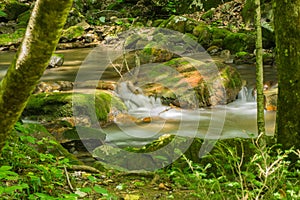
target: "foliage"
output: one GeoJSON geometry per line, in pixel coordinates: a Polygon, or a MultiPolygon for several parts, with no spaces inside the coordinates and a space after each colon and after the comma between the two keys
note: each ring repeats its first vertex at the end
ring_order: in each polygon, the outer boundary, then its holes
{"type": "Polygon", "coordinates": [[[113,197],[107,190],[98,185],[99,180],[98,176],[86,175],[86,179],[89,180],[89,183],[72,190],[70,184],[78,186],[82,180],[78,180],[75,176],[68,176],[69,172],[66,170],[71,168],[71,166],[68,159],[63,157],[56,157],[52,154],[48,153],[40,153],[32,146],[39,146],[46,147],[50,149],[53,148],[56,141],[43,138],[39,140],[31,136],[32,131],[37,131],[26,127],[19,123],[17,123],[11,137],[10,137],[0,155],[0,178],[1,182],[0,187],[0,193],[1,199],[76,199],[79,197],[92,195],[96,197],[100,197],[103,196],[108,199],[112,199],[113,197]]]}
{"type": "Polygon", "coordinates": [[[22,39],[25,33],[25,29],[21,28],[17,30],[14,33],[10,34],[0,34],[0,45],[6,45],[12,43],[17,43],[21,42],[22,39]]]}
{"type": "Polygon", "coordinates": [[[200,165],[192,162],[184,156],[181,158],[187,163],[187,167],[181,168],[174,166],[168,170],[169,177],[173,180],[175,185],[179,187],[187,187],[195,191],[194,195],[202,199],[211,199],[212,195],[216,199],[283,199],[296,199],[300,198],[300,192],[299,181],[300,173],[299,169],[300,165],[300,151],[289,150],[284,152],[277,146],[259,146],[259,140],[252,140],[253,155],[247,157],[242,140],[243,139],[235,139],[240,141],[240,149],[237,149],[221,141],[217,144],[215,152],[202,159],[211,161],[204,165],[200,165]],[[291,167],[287,155],[296,153],[298,157],[298,161],[296,166],[291,167]]]}
{"type": "Polygon", "coordinates": [[[7,15],[4,11],[0,10],[0,17],[6,17],[7,15]]]}

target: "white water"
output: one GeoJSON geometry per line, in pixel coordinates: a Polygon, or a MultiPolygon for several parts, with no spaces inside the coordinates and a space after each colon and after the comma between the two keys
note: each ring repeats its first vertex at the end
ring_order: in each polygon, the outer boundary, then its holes
{"type": "MultiPolygon", "coordinates": [[[[124,87],[119,94],[121,98],[123,98],[129,109],[128,114],[129,114],[138,118],[151,117],[153,120],[149,123],[143,123],[139,124],[133,123],[129,125],[118,124],[104,129],[107,133],[107,142],[108,142],[123,146],[132,145],[143,145],[164,134],[175,134],[175,135],[215,139],[221,139],[237,137],[246,138],[257,135],[256,114],[256,104],[255,99],[252,95],[252,90],[245,87],[241,90],[237,100],[227,105],[220,105],[209,108],[193,110],[186,110],[173,108],[171,109],[168,107],[160,104],[159,99],[149,98],[141,94],[134,94],[124,87]]],[[[275,124],[275,112],[265,112],[266,124],[266,130],[268,135],[273,135],[275,124]]]]}

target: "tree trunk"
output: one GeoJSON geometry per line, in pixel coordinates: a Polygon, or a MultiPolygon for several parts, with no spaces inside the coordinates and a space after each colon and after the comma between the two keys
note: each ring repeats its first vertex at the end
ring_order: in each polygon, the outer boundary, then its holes
{"type": "Polygon", "coordinates": [[[261,15],[260,0],[255,0],[256,10],[255,20],[256,30],[256,80],[257,100],[257,120],[258,134],[265,134],[265,129],[264,110],[264,104],[263,83],[263,65],[262,44],[262,40],[261,19],[261,15]]]}
{"type": "Polygon", "coordinates": [[[72,4],[72,0],[37,0],[33,9],[22,44],[19,48],[14,60],[8,70],[5,76],[1,82],[0,89],[0,149],[2,149],[6,139],[14,125],[20,116],[26,104],[28,98],[34,89],[36,84],[42,75],[48,64],[50,57],[55,49],[60,37],[60,35],[72,4]]]}
{"type": "Polygon", "coordinates": [[[274,0],[274,10],[275,32],[276,38],[277,60],[276,60],[278,72],[278,86],[279,90],[278,97],[277,125],[276,134],[278,143],[282,143],[284,150],[294,146],[299,149],[300,143],[300,0],[274,0]]]}

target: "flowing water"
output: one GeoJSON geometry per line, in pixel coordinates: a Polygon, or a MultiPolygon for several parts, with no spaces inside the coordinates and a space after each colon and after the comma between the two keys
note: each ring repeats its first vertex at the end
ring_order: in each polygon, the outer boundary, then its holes
{"type": "MultiPolygon", "coordinates": [[[[129,114],[141,119],[149,117],[151,122],[143,123],[121,123],[102,129],[108,134],[107,141],[113,143],[120,145],[141,145],[153,140],[163,134],[168,134],[166,133],[203,138],[208,136],[216,139],[220,138],[247,137],[256,133],[256,102],[252,95],[252,90],[255,84],[255,66],[251,65],[238,65],[236,67],[240,73],[242,78],[247,81],[247,85],[242,89],[237,100],[227,105],[222,105],[209,108],[193,110],[185,110],[167,107],[160,104],[159,99],[149,99],[142,95],[136,95],[127,91],[122,90],[119,94],[129,106],[129,114]]],[[[64,65],[60,67],[46,70],[41,80],[63,80],[74,81],[78,70],[82,62],[92,49],[73,49],[71,50],[63,50],[57,52],[64,54],[65,58],[64,65]]],[[[15,53],[4,52],[0,54],[0,79],[3,77],[15,53]]],[[[275,124],[275,112],[271,111],[265,112],[266,124],[266,130],[269,135],[273,135],[275,124]]],[[[270,66],[265,66],[264,72],[265,74],[265,80],[276,80],[276,70],[270,66]]],[[[110,80],[115,80],[119,77],[108,73],[102,76],[103,79],[110,80]]]]}

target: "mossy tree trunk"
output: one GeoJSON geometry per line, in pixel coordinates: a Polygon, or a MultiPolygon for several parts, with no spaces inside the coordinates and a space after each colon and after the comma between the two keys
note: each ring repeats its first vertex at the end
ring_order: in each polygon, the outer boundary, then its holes
{"type": "Polygon", "coordinates": [[[26,104],[27,100],[34,89],[36,84],[42,75],[48,64],[50,57],[55,49],[60,37],[60,35],[73,2],[72,0],[37,0],[29,21],[24,39],[13,61],[1,83],[0,88],[0,149],[2,149],[6,139],[14,125],[20,116],[26,104]]]}
{"type": "Polygon", "coordinates": [[[265,129],[264,110],[264,104],[263,83],[263,61],[262,44],[262,40],[261,19],[261,15],[260,0],[255,0],[256,10],[255,22],[256,28],[256,79],[257,99],[257,118],[258,134],[265,134],[265,129]]]}
{"type": "Polygon", "coordinates": [[[275,34],[276,38],[277,60],[276,60],[278,72],[278,85],[279,89],[278,100],[277,123],[277,141],[282,144],[284,149],[294,146],[299,149],[300,143],[300,0],[274,0],[273,3],[275,7],[274,8],[275,34]]]}

